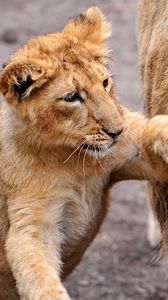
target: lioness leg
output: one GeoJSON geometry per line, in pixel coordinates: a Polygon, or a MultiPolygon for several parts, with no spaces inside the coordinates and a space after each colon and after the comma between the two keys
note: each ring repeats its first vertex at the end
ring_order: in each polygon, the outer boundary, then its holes
{"type": "Polygon", "coordinates": [[[166,245],[167,243],[167,238],[168,226],[167,228],[168,220],[167,222],[168,216],[168,182],[162,183],[156,182],[154,183],[150,183],[149,186],[149,191],[150,201],[153,213],[153,217],[155,221],[154,225],[150,224],[149,225],[149,230],[151,231],[151,235],[149,241],[149,243],[150,241],[152,246],[156,246],[161,240],[161,233],[162,231],[163,237],[162,245],[163,251],[167,251],[166,245]]]}
{"type": "MultiPolygon", "coordinates": [[[[144,85],[145,103],[146,111],[149,117],[159,114],[168,114],[168,110],[167,99],[168,91],[167,68],[168,63],[167,46],[168,46],[167,35],[168,26],[167,25],[167,15],[168,11],[167,0],[158,1],[156,0],[147,1],[143,0],[138,0],[139,28],[139,37],[140,59],[141,72],[144,85]]],[[[160,238],[159,226],[156,218],[158,214],[159,205],[161,206],[165,204],[168,184],[161,184],[150,182],[149,185],[149,199],[154,210],[154,214],[150,211],[148,234],[149,241],[152,246],[159,242],[160,238]]],[[[162,212],[163,216],[158,219],[162,227],[162,220],[165,216],[165,212],[163,209],[162,212]]]]}
{"type": "Polygon", "coordinates": [[[152,183],[149,183],[148,186],[149,198],[149,202],[148,206],[149,210],[148,217],[148,240],[151,247],[154,248],[161,242],[162,237],[160,225],[156,215],[154,215],[154,212],[152,208],[152,203],[158,202],[155,199],[160,196],[155,190],[156,189],[156,185],[152,183]]]}

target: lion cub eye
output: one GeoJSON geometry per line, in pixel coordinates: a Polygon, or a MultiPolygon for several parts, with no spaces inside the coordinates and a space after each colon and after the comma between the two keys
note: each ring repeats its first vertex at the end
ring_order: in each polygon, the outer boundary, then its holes
{"type": "Polygon", "coordinates": [[[108,87],[109,81],[107,77],[103,82],[103,87],[106,89],[108,87]]]}
{"type": "Polygon", "coordinates": [[[83,102],[84,100],[80,94],[81,93],[75,92],[71,92],[73,93],[68,93],[63,99],[68,102],[73,102],[78,101],[83,102]]]}

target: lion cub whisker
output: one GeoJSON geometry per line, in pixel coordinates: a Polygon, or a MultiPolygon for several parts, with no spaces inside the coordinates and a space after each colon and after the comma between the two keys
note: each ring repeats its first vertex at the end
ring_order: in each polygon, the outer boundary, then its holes
{"type": "Polygon", "coordinates": [[[68,158],[63,161],[63,163],[64,165],[67,161],[68,163],[68,161],[80,148],[82,148],[80,147],[86,143],[86,140],[84,141],[71,153],[68,157],[68,158]]]}

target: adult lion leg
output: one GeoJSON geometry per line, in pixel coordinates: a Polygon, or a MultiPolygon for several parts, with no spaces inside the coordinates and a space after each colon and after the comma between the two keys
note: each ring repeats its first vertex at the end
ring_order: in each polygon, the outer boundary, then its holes
{"type": "MultiPolygon", "coordinates": [[[[148,116],[151,117],[158,114],[168,114],[167,97],[168,93],[167,66],[168,61],[167,48],[168,44],[167,39],[167,16],[168,8],[166,0],[159,1],[155,0],[148,1],[142,0],[138,0],[138,16],[140,61],[141,72],[144,85],[145,105],[148,116]]],[[[155,182],[149,182],[149,198],[151,206],[154,210],[153,217],[151,209],[149,213],[148,232],[149,241],[151,245],[156,245],[160,235],[159,228],[159,222],[162,227],[162,218],[160,217],[158,224],[157,216],[158,212],[156,211],[159,207],[155,207],[154,203],[160,203],[161,206],[166,200],[168,182],[163,184],[155,182]]],[[[164,211],[162,211],[163,215],[164,211]]]]}
{"type": "Polygon", "coordinates": [[[167,252],[167,248],[168,238],[167,239],[168,231],[168,182],[162,183],[159,182],[149,183],[149,188],[150,202],[152,209],[153,215],[155,219],[154,227],[149,228],[151,231],[152,238],[151,242],[154,243],[155,241],[155,246],[160,243],[161,239],[162,241],[162,253],[167,252]]]}
{"type": "MultiPolygon", "coordinates": [[[[154,248],[161,242],[162,238],[161,229],[160,224],[157,217],[154,213],[155,209],[154,209],[151,207],[156,205],[154,204],[161,201],[161,199],[157,199],[164,196],[158,193],[159,189],[158,189],[157,184],[152,183],[148,183],[149,202],[148,205],[149,212],[148,213],[148,240],[151,247],[154,248]],[[158,190],[157,192],[157,188],[158,190]]],[[[161,182],[160,185],[162,186],[161,182]]]]}

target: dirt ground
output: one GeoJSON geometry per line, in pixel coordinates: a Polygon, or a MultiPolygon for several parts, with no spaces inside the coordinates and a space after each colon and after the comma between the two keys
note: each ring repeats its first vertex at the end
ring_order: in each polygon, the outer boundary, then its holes
{"type": "MultiPolygon", "coordinates": [[[[111,208],[100,232],[85,255],[82,262],[72,275],[68,279],[65,284],[74,300],[164,300],[168,299],[168,284],[167,286],[168,275],[162,271],[158,263],[152,263],[153,252],[149,247],[146,236],[147,209],[146,192],[146,184],[141,182],[127,182],[118,185],[113,189],[111,208]]],[[[139,73],[138,64],[138,53],[136,39],[136,0],[94,0],[94,2],[87,0],[78,1],[72,0],[0,0],[0,64],[4,62],[15,49],[30,37],[39,34],[60,30],[67,20],[81,12],[88,6],[95,4],[102,8],[107,17],[113,24],[113,36],[110,41],[110,46],[113,51],[113,55],[115,62],[112,66],[112,71],[115,76],[115,80],[120,98],[123,103],[133,109],[142,110],[143,106],[142,97],[142,90],[139,73]]]]}

